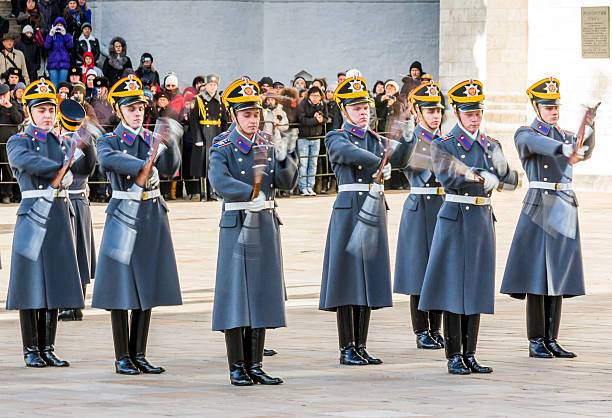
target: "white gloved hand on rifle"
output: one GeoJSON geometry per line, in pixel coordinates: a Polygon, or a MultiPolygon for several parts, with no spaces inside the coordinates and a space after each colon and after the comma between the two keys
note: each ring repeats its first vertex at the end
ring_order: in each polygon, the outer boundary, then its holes
{"type": "Polygon", "coordinates": [[[68,170],[62,179],[61,184],[61,188],[64,189],[68,189],[73,182],[74,178],[72,172],[69,170],[68,170]]]}
{"type": "Polygon", "coordinates": [[[484,180],[484,185],[485,192],[489,193],[492,190],[497,188],[499,184],[499,180],[497,176],[485,170],[481,170],[479,174],[484,180]]]}
{"type": "MultiPolygon", "coordinates": [[[[385,180],[389,180],[391,176],[391,172],[392,168],[390,163],[388,163],[383,167],[382,172],[384,181],[385,180]]],[[[372,176],[373,178],[376,177],[377,172],[375,172],[372,176]]]]}
{"type": "MultiPolygon", "coordinates": [[[[571,157],[574,151],[574,146],[570,144],[563,144],[562,147],[562,152],[567,158],[571,157]]],[[[576,151],[576,155],[579,161],[580,161],[584,160],[586,151],[588,151],[589,147],[585,145],[581,147],[576,151]]]]}
{"type": "Polygon", "coordinates": [[[151,189],[157,187],[160,183],[160,179],[158,171],[156,167],[153,167],[150,174],[147,184],[147,188],[151,189]]]}
{"type": "Polygon", "coordinates": [[[264,209],[264,205],[266,201],[266,197],[264,193],[265,192],[260,191],[258,195],[250,202],[248,211],[253,212],[259,212],[264,209]]]}

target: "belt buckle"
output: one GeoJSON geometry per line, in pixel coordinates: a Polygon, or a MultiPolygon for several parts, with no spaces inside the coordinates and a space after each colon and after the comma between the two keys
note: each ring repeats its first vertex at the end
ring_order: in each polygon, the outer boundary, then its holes
{"type": "Polygon", "coordinates": [[[437,187],[436,190],[436,194],[439,195],[443,195],[445,194],[444,187],[437,187]]]}
{"type": "Polygon", "coordinates": [[[148,200],[149,198],[149,192],[147,191],[143,191],[141,200],[148,200]]]}
{"type": "Polygon", "coordinates": [[[53,196],[55,198],[59,198],[61,196],[61,192],[62,190],[63,189],[59,188],[54,191],[53,196]]]}
{"type": "Polygon", "coordinates": [[[475,199],[475,205],[481,206],[485,205],[485,198],[481,196],[476,196],[475,199]]]}
{"type": "Polygon", "coordinates": [[[563,188],[563,183],[555,183],[554,190],[557,191],[561,191],[563,190],[562,186],[563,188]]]}

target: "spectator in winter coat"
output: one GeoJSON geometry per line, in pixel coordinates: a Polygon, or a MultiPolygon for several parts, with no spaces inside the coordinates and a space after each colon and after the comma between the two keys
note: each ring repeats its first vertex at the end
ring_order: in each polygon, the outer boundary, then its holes
{"type": "MultiPolygon", "coordinates": [[[[14,39],[11,35],[7,34],[2,39],[2,49],[0,52],[0,75],[5,74],[9,68],[20,68],[24,77],[26,84],[30,83],[25,58],[23,52],[14,48],[14,39]]],[[[2,81],[7,81],[4,77],[2,81]]]]}
{"type": "Polygon", "coordinates": [[[403,84],[399,95],[400,99],[405,103],[408,95],[414,88],[420,86],[421,82],[420,78],[423,73],[421,62],[416,61],[411,64],[408,75],[402,79],[403,84]]]}
{"type": "Polygon", "coordinates": [[[279,102],[283,105],[283,109],[287,115],[288,120],[290,124],[295,124],[297,121],[297,108],[299,101],[299,94],[297,89],[293,87],[284,87],[281,91],[279,102]]]}
{"type": "Polygon", "coordinates": [[[111,39],[109,46],[108,57],[103,66],[103,73],[108,79],[111,86],[115,84],[120,79],[121,79],[126,69],[133,69],[132,64],[130,59],[127,55],[127,45],[125,40],[121,37],[115,37],[111,39]]]}
{"type": "Polygon", "coordinates": [[[153,57],[150,53],[146,52],[142,54],[140,60],[140,64],[138,68],[135,73],[141,80],[144,85],[160,85],[160,78],[158,72],[154,68],[152,64],[153,62],[153,57]]]}
{"type": "Polygon", "coordinates": [[[179,119],[179,113],[175,109],[170,106],[170,94],[167,90],[166,92],[160,92],[155,95],[156,105],[156,109],[159,117],[168,117],[178,121],[179,119]]]}
{"type": "Polygon", "coordinates": [[[72,99],[78,102],[82,105],[84,109],[88,119],[93,121],[98,122],[96,114],[94,108],[90,104],[85,101],[86,87],[82,82],[77,82],[72,85],[72,99]]]}
{"type": "Polygon", "coordinates": [[[287,115],[283,108],[282,104],[278,103],[277,97],[271,96],[266,98],[263,104],[263,131],[271,136],[273,142],[277,141],[281,136],[281,132],[286,132],[289,128],[287,115]]]}
{"type": "Polygon", "coordinates": [[[86,81],[86,76],[89,71],[93,71],[96,76],[103,76],[103,72],[99,67],[95,66],[94,56],[91,52],[84,52],[82,59],[83,64],[81,68],[83,76],[83,81],[86,81]]]}
{"type": "Polygon", "coordinates": [[[100,124],[107,128],[113,126],[119,122],[119,118],[115,115],[111,106],[107,100],[107,96],[109,85],[109,80],[105,77],[100,77],[95,79],[94,84],[94,95],[91,100],[90,103],[94,109],[96,115],[100,124]]]}
{"type": "Polygon", "coordinates": [[[86,0],[78,0],[78,6],[84,15],[85,17],[86,22],[91,23],[91,17],[92,13],[90,9],[88,9],[86,2],[86,0]]]}
{"type": "Polygon", "coordinates": [[[76,63],[83,65],[82,56],[87,52],[91,52],[93,57],[94,65],[99,60],[101,52],[99,42],[92,34],[92,28],[90,23],[84,22],[81,28],[81,33],[78,40],[76,51],[76,63]]]}
{"type": "Polygon", "coordinates": [[[90,101],[94,88],[94,82],[96,78],[100,77],[102,77],[97,74],[95,70],[91,69],[90,68],[85,75],[86,97],[86,101],[90,101]]]}
{"type": "Polygon", "coordinates": [[[56,86],[67,79],[68,71],[70,67],[70,52],[73,47],[73,39],[71,35],[66,32],[66,22],[64,18],[58,16],[55,20],[53,25],[46,38],[44,46],[48,51],[47,69],[50,81],[56,86]]]}
{"type": "MultiPolygon", "coordinates": [[[[6,143],[10,137],[17,133],[17,125],[23,121],[23,115],[19,110],[11,98],[9,88],[6,84],[0,84],[0,143],[6,143]]],[[[2,182],[14,181],[8,162],[6,148],[4,145],[0,147],[0,163],[6,164],[0,164],[0,173],[2,182]]],[[[16,191],[11,184],[0,184],[0,195],[2,203],[10,203],[12,197],[18,197],[12,192],[16,191]]]]}
{"type": "MultiPolygon", "coordinates": [[[[34,39],[33,28],[29,25],[25,25],[19,39],[15,44],[15,49],[19,50],[23,53],[26,64],[27,73],[29,80],[35,80],[38,78],[38,74],[41,64],[41,46],[44,45],[44,41],[40,44],[34,39]]],[[[41,34],[39,30],[37,34],[41,34]]],[[[42,41],[41,37],[38,41],[42,41]]]]}
{"type": "Polygon", "coordinates": [[[299,168],[299,179],[298,184],[302,196],[315,196],[313,189],[315,182],[315,176],[317,169],[317,161],[320,148],[321,138],[314,138],[322,135],[325,121],[325,106],[323,103],[323,93],[319,87],[314,86],[307,90],[307,96],[298,106],[297,111],[299,126],[299,138],[297,142],[298,154],[300,159],[299,168]]]}
{"type": "Polygon", "coordinates": [[[164,82],[165,92],[168,93],[169,105],[171,107],[179,114],[184,106],[184,99],[178,88],[178,78],[175,73],[171,72],[165,77],[164,82]]]}
{"type": "Polygon", "coordinates": [[[78,6],[76,0],[69,0],[67,6],[63,12],[63,16],[66,22],[66,30],[74,39],[78,39],[81,33],[81,28],[82,24],[86,22],[85,16],[81,10],[78,6]]]}
{"type": "Polygon", "coordinates": [[[40,12],[42,19],[42,24],[39,20],[39,28],[43,34],[47,34],[50,30],[51,24],[56,18],[60,16],[61,12],[59,5],[59,0],[38,0],[38,8],[40,12]]]}
{"type": "Polygon", "coordinates": [[[46,28],[46,23],[37,6],[36,2],[33,0],[27,0],[25,10],[19,14],[17,18],[17,22],[21,25],[22,28],[29,24],[33,28],[46,28]]]}

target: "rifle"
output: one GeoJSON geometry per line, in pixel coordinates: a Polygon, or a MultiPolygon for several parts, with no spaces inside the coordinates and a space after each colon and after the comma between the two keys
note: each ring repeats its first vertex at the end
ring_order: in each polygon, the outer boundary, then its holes
{"type": "Polygon", "coordinates": [[[569,164],[573,165],[578,162],[578,150],[583,147],[584,142],[584,138],[586,126],[592,124],[596,115],[597,110],[601,102],[598,102],[595,106],[591,107],[587,107],[586,111],[581,123],[576,139],[576,143],[572,154],[569,159],[569,164]]]}

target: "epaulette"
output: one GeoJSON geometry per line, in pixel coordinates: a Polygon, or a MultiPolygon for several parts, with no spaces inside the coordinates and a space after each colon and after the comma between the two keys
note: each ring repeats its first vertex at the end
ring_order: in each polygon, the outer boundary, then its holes
{"type": "Polygon", "coordinates": [[[29,136],[27,134],[23,133],[19,133],[15,134],[16,137],[21,138],[28,138],[29,136]]]}
{"type": "Polygon", "coordinates": [[[113,132],[108,132],[110,133],[106,133],[101,136],[101,138],[110,138],[114,136],[118,136],[113,132]]]}
{"type": "Polygon", "coordinates": [[[259,141],[259,145],[263,145],[261,144],[267,145],[272,144],[271,137],[269,134],[262,131],[258,131],[259,141]]]}
{"type": "Polygon", "coordinates": [[[231,132],[230,131],[226,131],[222,133],[218,136],[221,139],[225,138],[230,135],[231,132]]]}
{"type": "Polygon", "coordinates": [[[438,138],[436,141],[440,142],[444,142],[454,138],[454,135],[451,135],[450,134],[446,135],[446,136],[442,138],[438,138]]]}
{"type": "Polygon", "coordinates": [[[231,140],[230,140],[227,138],[226,138],[218,141],[212,145],[215,148],[222,148],[231,144],[231,140]]]}
{"type": "Polygon", "coordinates": [[[487,139],[495,143],[499,144],[501,143],[497,140],[489,136],[486,136],[487,139]]]}
{"type": "Polygon", "coordinates": [[[343,129],[335,129],[330,131],[327,133],[340,132],[345,132],[345,130],[343,129]]]}

